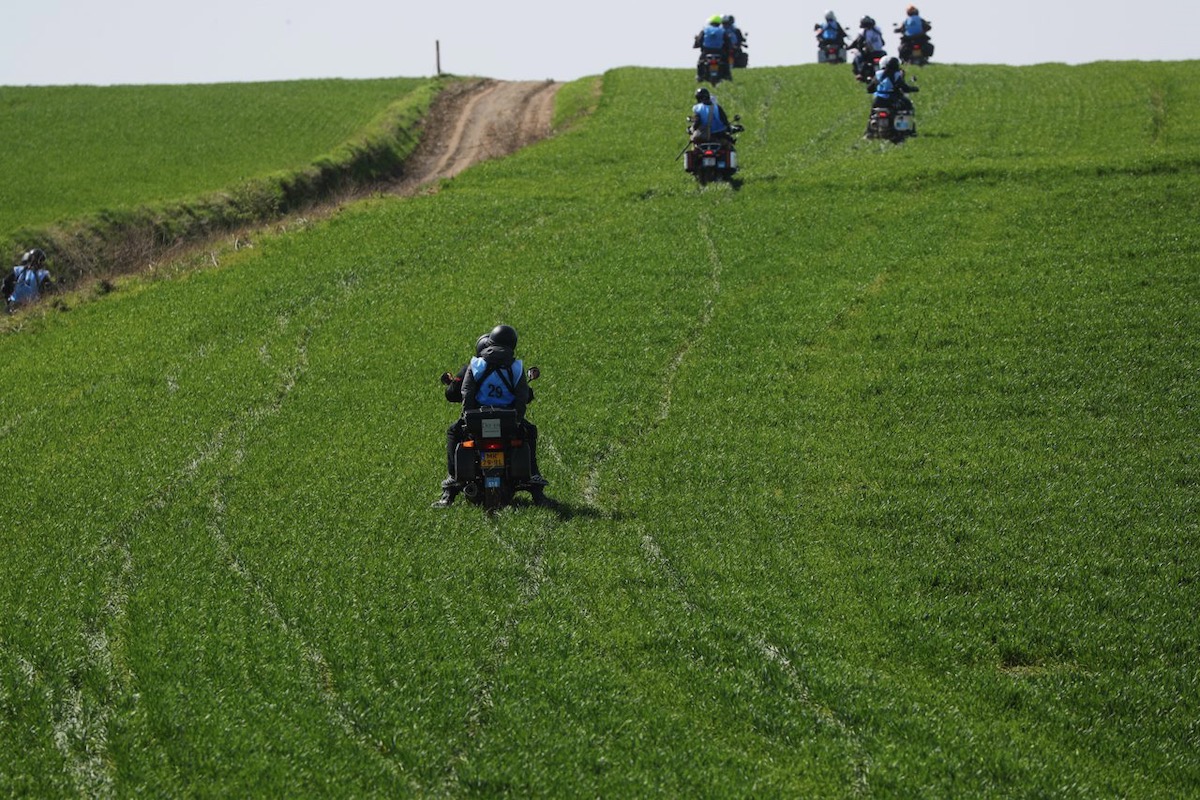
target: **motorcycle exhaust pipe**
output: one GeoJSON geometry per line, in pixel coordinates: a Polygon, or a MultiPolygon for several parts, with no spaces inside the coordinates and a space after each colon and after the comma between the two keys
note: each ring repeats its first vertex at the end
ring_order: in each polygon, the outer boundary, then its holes
{"type": "Polygon", "coordinates": [[[465,486],[463,491],[465,496],[470,500],[476,499],[480,493],[480,488],[477,482],[470,482],[465,486]]]}

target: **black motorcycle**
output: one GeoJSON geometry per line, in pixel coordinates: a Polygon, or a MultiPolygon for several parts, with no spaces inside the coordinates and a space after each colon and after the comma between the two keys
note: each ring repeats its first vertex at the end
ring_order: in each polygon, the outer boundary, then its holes
{"type": "Polygon", "coordinates": [[[927,65],[933,54],[934,49],[933,44],[927,37],[910,39],[906,37],[902,37],[898,53],[900,61],[905,64],[921,66],[927,65]]]}
{"type": "Polygon", "coordinates": [[[872,107],[865,136],[866,139],[884,139],[897,144],[912,136],[916,135],[916,127],[913,108],[909,107],[900,108],[878,107],[872,107]]]}
{"type": "MultiPolygon", "coordinates": [[[[493,512],[511,504],[515,493],[521,491],[532,491],[535,487],[529,482],[532,476],[532,451],[525,439],[516,410],[509,408],[483,407],[462,412],[467,435],[455,450],[455,478],[462,487],[462,494],[471,502],[493,512]]],[[[537,367],[529,367],[529,380],[537,379],[539,372],[537,367]]],[[[452,379],[449,372],[442,375],[443,384],[452,379]]]]}
{"type": "Polygon", "coordinates": [[[927,21],[925,28],[926,33],[910,36],[904,33],[904,27],[901,23],[894,26],[894,32],[901,35],[898,51],[898,57],[902,63],[922,66],[926,65],[934,53],[934,46],[928,35],[927,31],[932,25],[927,21]]]}
{"type": "Polygon", "coordinates": [[[847,50],[844,38],[834,39],[824,39],[818,36],[818,40],[817,63],[825,63],[838,64],[845,63],[847,59],[847,50]]]}
{"type": "MultiPolygon", "coordinates": [[[[721,180],[728,181],[738,172],[739,168],[734,134],[744,131],[744,127],[739,124],[730,125],[728,137],[712,137],[700,140],[693,139],[683,153],[685,157],[685,171],[693,175],[701,185],[721,180]]],[[[734,116],[735,122],[741,116],[734,116]]]]}
{"type": "Polygon", "coordinates": [[[733,80],[728,56],[716,52],[702,54],[698,66],[698,75],[701,80],[708,81],[711,85],[716,86],[723,80],[733,80]]]}
{"type": "Polygon", "coordinates": [[[877,71],[881,68],[883,60],[886,56],[886,51],[877,51],[872,53],[868,56],[860,50],[852,65],[856,80],[863,82],[867,82],[871,80],[877,71]]]}

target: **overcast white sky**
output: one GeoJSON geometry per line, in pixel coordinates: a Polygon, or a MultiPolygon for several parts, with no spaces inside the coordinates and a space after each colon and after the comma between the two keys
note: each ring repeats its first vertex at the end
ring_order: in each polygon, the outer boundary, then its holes
{"type": "MultiPolygon", "coordinates": [[[[435,42],[440,39],[443,71],[513,80],[544,79],[569,80],[623,65],[690,67],[696,62],[691,40],[711,13],[732,13],[749,38],[750,66],[786,65],[816,61],[812,27],[831,8],[849,29],[866,13],[876,18],[893,53],[897,37],[890,32],[910,0],[823,0],[819,3],[749,0],[706,5],[680,0],[610,0],[596,4],[575,0],[436,0],[426,3],[367,0],[0,0],[0,27],[6,42],[0,50],[0,85],[203,83],[321,78],[420,77],[436,73],[435,42]]],[[[1143,0],[1133,3],[1110,0],[935,0],[916,4],[931,23],[938,62],[1030,64],[1051,61],[1075,64],[1101,60],[1179,60],[1200,58],[1196,0],[1143,0]]]]}

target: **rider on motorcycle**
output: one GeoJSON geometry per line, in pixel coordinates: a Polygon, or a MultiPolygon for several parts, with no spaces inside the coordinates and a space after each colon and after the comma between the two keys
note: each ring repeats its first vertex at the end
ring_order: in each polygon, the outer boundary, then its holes
{"type": "Polygon", "coordinates": [[[857,51],[853,67],[857,79],[861,81],[867,81],[870,76],[871,65],[877,57],[881,57],[885,52],[885,46],[882,34],[871,16],[864,16],[860,21],[860,27],[862,31],[848,47],[857,51]]]}
{"type": "Polygon", "coordinates": [[[694,143],[717,141],[733,142],[731,125],[724,110],[707,88],[701,87],[695,91],[696,103],[693,107],[688,131],[694,143]]]}
{"type": "Polygon", "coordinates": [[[823,45],[833,42],[842,44],[848,35],[837,19],[834,11],[828,10],[825,14],[825,22],[822,24],[814,25],[814,30],[817,31],[817,39],[819,44],[823,45]]]}
{"type": "Polygon", "coordinates": [[[726,14],[722,19],[722,25],[726,32],[726,43],[729,62],[730,66],[745,66],[744,48],[746,47],[746,35],[735,24],[735,16],[726,14]]]}
{"type": "Polygon", "coordinates": [[[906,18],[904,22],[895,28],[894,32],[901,34],[900,54],[901,58],[907,58],[911,52],[913,44],[920,43],[926,56],[931,56],[933,48],[928,36],[928,32],[932,27],[931,23],[920,16],[917,8],[913,5],[909,5],[906,10],[906,18]]]}
{"type": "Polygon", "coordinates": [[[701,49],[701,55],[697,65],[697,81],[705,80],[706,63],[706,57],[715,54],[723,60],[722,77],[728,77],[728,59],[729,35],[724,26],[721,15],[713,15],[701,32],[696,35],[693,47],[701,49]]]}
{"type": "MultiPolygon", "coordinates": [[[[534,504],[543,505],[549,503],[543,491],[548,482],[541,476],[537,466],[537,428],[525,418],[526,405],[534,398],[528,383],[528,374],[520,360],[514,359],[518,333],[510,326],[501,324],[477,340],[475,357],[460,370],[458,379],[450,378],[445,393],[447,401],[461,402],[464,411],[483,407],[511,407],[517,411],[521,431],[530,448],[531,476],[528,482],[534,504]]],[[[461,417],[447,430],[447,452],[448,474],[442,483],[442,496],[434,503],[434,507],[446,507],[452,504],[463,487],[454,477],[455,450],[467,435],[465,423],[461,417]]]]}
{"type": "Polygon", "coordinates": [[[899,58],[892,57],[887,59],[884,65],[869,82],[867,90],[873,94],[872,108],[885,108],[895,111],[913,111],[913,104],[906,94],[919,91],[919,87],[906,83],[904,72],[900,67],[899,58]]]}

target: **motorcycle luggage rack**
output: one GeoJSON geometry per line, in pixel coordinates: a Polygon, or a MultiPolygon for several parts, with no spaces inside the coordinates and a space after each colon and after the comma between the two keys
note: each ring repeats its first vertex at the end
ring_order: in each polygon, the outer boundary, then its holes
{"type": "Polygon", "coordinates": [[[469,434],[474,438],[494,439],[499,438],[511,438],[517,434],[517,414],[514,409],[500,408],[481,408],[464,411],[464,417],[469,434]]]}

